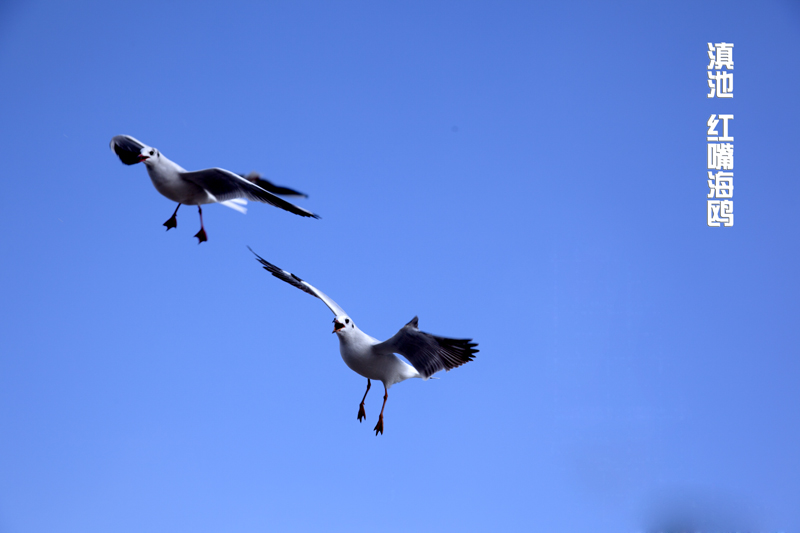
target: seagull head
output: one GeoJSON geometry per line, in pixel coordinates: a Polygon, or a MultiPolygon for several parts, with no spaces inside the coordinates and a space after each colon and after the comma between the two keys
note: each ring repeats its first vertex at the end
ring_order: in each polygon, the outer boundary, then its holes
{"type": "Polygon", "coordinates": [[[340,315],[335,317],[333,321],[334,325],[334,329],[332,333],[336,333],[340,334],[346,333],[350,330],[355,329],[355,325],[353,321],[346,315],[340,315]]]}
{"type": "Polygon", "coordinates": [[[139,161],[143,162],[147,165],[155,162],[160,158],[160,154],[158,150],[154,148],[148,147],[144,147],[141,151],[138,157],[139,161]]]}

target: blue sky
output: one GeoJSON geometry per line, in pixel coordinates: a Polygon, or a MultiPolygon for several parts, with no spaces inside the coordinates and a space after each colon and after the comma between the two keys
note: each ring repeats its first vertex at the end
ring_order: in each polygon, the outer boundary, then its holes
{"type": "Polygon", "coordinates": [[[796,496],[800,491],[798,252],[797,172],[800,7],[794,2],[615,2],[611,3],[457,2],[67,3],[6,1],[0,8],[0,137],[4,169],[0,326],[0,532],[317,531],[674,531],[681,525],[701,531],[800,531],[796,496]],[[416,314],[425,332],[477,340],[477,360],[431,381],[410,380],[392,388],[382,437],[372,433],[383,393],[378,385],[367,399],[367,422],[355,421],[365,380],[343,365],[325,305],[261,271],[246,246],[331,295],[369,335],[386,339],[416,314]],[[197,210],[182,207],[175,231],[162,228],[175,205],[154,190],[143,166],[124,167],[107,146],[116,134],[131,134],[190,170],[218,166],[241,172],[255,171],[311,196],[296,203],[322,216],[315,221],[252,202],[246,217],[219,205],[203,210],[209,242],[196,245],[197,210]],[[735,154],[734,228],[706,227],[706,122],[711,113],[732,113],[735,154]],[[734,99],[706,99],[706,42],[734,42],[734,99]]]}

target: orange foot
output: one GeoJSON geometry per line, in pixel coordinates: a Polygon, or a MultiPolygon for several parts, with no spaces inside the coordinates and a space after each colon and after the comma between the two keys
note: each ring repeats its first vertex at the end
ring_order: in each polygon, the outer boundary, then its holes
{"type": "Polygon", "coordinates": [[[207,237],[205,230],[201,227],[200,231],[194,236],[199,239],[198,240],[198,244],[199,244],[208,240],[207,237]]]}
{"type": "Polygon", "coordinates": [[[379,419],[374,429],[375,433],[376,431],[376,437],[379,433],[383,435],[383,418],[381,414],[379,418],[379,419]]]}
{"type": "Polygon", "coordinates": [[[366,415],[363,401],[360,405],[358,414],[358,418],[359,422],[362,422],[362,420],[366,419],[366,415]]]}

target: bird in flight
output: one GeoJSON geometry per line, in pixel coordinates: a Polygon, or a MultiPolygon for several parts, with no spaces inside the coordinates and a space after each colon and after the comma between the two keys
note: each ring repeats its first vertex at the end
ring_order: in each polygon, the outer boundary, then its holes
{"type": "Polygon", "coordinates": [[[418,330],[418,320],[416,316],[388,340],[381,342],[360,330],[344,310],[322,292],[293,274],[281,269],[262,258],[251,249],[263,268],[279,279],[323,301],[334,314],[334,331],[339,339],[341,356],[348,367],[368,380],[367,388],[359,407],[358,416],[359,423],[366,418],[364,403],[371,386],[371,379],[383,382],[385,391],[382,408],[375,428],[376,436],[384,431],[383,416],[390,386],[410,378],[421,378],[426,380],[441,369],[448,371],[474,359],[478,344],[469,339],[455,339],[436,336],[418,330]],[[411,364],[406,363],[394,354],[403,355],[411,364]]]}
{"type": "Polygon", "coordinates": [[[320,217],[281,198],[275,194],[302,196],[306,195],[284,187],[277,186],[253,173],[243,176],[218,167],[189,172],[167,158],[156,149],[148,146],[128,135],[116,135],[110,142],[111,149],[116,153],[122,163],[131,165],[143,162],[154,186],[162,195],[178,203],[174,214],[163,224],[168,230],[177,227],[177,211],[182,204],[197,205],[200,218],[201,228],[195,236],[198,240],[198,244],[208,240],[203,224],[201,204],[220,203],[241,212],[245,212],[246,199],[267,203],[303,217],[320,217]]]}

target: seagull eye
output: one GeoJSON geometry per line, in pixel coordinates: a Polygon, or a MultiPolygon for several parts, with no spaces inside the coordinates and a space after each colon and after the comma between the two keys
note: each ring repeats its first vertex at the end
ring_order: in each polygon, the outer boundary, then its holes
{"type": "Polygon", "coordinates": [[[345,321],[346,324],[349,324],[350,322],[349,318],[346,318],[345,321]]]}
{"type": "Polygon", "coordinates": [[[150,153],[151,156],[154,155],[154,150],[151,150],[150,153]]]}

